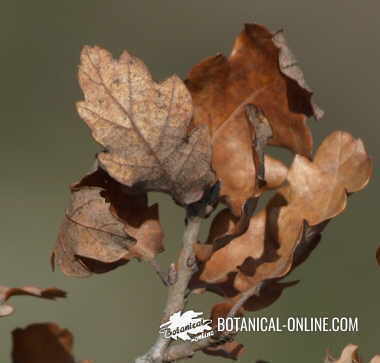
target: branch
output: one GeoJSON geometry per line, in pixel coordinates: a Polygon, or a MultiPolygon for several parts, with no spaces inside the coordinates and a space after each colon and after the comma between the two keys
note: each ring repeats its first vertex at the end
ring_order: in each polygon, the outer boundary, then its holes
{"type": "Polygon", "coordinates": [[[164,362],[171,362],[180,360],[190,358],[197,352],[211,346],[216,346],[224,343],[229,340],[230,336],[226,334],[222,335],[214,335],[207,338],[193,343],[189,342],[182,343],[171,346],[166,350],[164,357],[164,362]]]}
{"type": "MultiPolygon", "coordinates": [[[[196,269],[196,261],[193,246],[198,240],[201,218],[195,215],[188,216],[188,218],[183,237],[183,245],[177,262],[176,269],[175,279],[171,279],[172,285],[169,286],[167,302],[164,311],[161,321],[161,323],[166,323],[172,314],[183,310],[185,302],[185,293],[189,282],[196,269]]],[[[171,340],[159,335],[155,343],[146,354],[136,359],[134,363],[160,363],[164,362],[164,356],[171,340]]]]}
{"type": "MultiPolygon", "coordinates": [[[[177,361],[183,359],[191,358],[196,352],[212,346],[217,346],[223,344],[227,341],[232,339],[237,332],[222,332],[214,331],[214,335],[202,340],[193,343],[191,342],[187,342],[174,345],[168,348],[164,356],[164,362],[170,362],[177,361]]],[[[262,283],[255,286],[242,293],[240,297],[236,302],[228,313],[227,317],[234,317],[247,300],[254,295],[258,294],[260,290],[262,283]]]]}

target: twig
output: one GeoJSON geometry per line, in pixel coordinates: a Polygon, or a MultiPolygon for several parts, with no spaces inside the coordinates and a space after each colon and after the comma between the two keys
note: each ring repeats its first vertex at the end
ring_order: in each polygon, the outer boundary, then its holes
{"type": "Polygon", "coordinates": [[[230,310],[226,318],[230,317],[234,317],[247,300],[254,295],[258,295],[260,291],[262,284],[263,283],[259,283],[259,284],[253,286],[247,290],[242,293],[241,293],[239,298],[230,310]]]}
{"type": "Polygon", "coordinates": [[[267,119],[261,109],[252,104],[248,104],[245,109],[247,117],[249,121],[255,130],[255,134],[254,145],[258,158],[259,163],[259,167],[257,173],[258,178],[261,183],[265,183],[264,155],[264,149],[268,141],[273,135],[271,127],[267,119]]]}
{"type": "Polygon", "coordinates": [[[169,286],[169,276],[165,274],[162,270],[160,265],[156,259],[153,259],[149,261],[150,264],[165,286],[169,286]]]}
{"type": "MultiPolygon", "coordinates": [[[[164,358],[164,362],[171,362],[192,357],[197,351],[202,350],[208,347],[213,346],[217,346],[224,343],[230,339],[232,339],[232,336],[236,334],[236,332],[219,332],[215,331],[213,335],[207,338],[193,343],[189,342],[182,343],[171,346],[167,349],[164,358]]],[[[254,295],[259,293],[261,287],[261,283],[249,289],[241,294],[239,298],[228,313],[227,317],[234,317],[247,300],[254,295]]]]}
{"type": "MultiPolygon", "coordinates": [[[[167,302],[164,311],[161,322],[164,323],[168,320],[170,316],[176,312],[183,310],[185,302],[185,293],[189,282],[196,269],[196,258],[195,260],[193,245],[197,242],[201,222],[201,218],[195,215],[190,215],[187,220],[187,224],[183,236],[183,244],[176,266],[176,280],[173,284],[169,286],[167,302]]],[[[151,347],[147,353],[135,360],[135,363],[163,363],[165,354],[171,340],[159,335],[155,344],[151,347]]]]}
{"type": "Polygon", "coordinates": [[[223,344],[229,338],[225,335],[223,336],[221,335],[216,335],[194,342],[187,342],[174,345],[170,346],[165,353],[164,358],[164,362],[171,362],[180,360],[190,358],[198,351],[202,350],[208,347],[223,344]]]}

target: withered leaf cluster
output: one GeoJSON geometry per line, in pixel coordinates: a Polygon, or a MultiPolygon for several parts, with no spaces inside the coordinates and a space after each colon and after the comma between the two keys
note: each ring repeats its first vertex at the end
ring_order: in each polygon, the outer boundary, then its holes
{"type": "MultiPolygon", "coordinates": [[[[199,264],[199,271],[193,278],[190,286],[194,292],[212,291],[225,299],[213,307],[212,318],[222,315],[226,316],[239,301],[245,301],[238,312],[259,310],[268,306],[278,299],[285,288],[295,285],[298,281],[281,282],[282,278],[306,259],[319,242],[322,231],[330,221],[346,208],[347,196],[364,188],[369,181],[372,171],[372,163],[361,141],[342,131],[335,132],[326,138],[313,157],[312,152],[312,136],[305,120],[312,115],[319,120],[323,113],[311,99],[312,94],[293,55],[287,46],[282,32],[270,33],[264,26],[247,25],[237,38],[230,56],[219,55],[208,58],[193,68],[186,83],[192,93],[194,105],[193,125],[208,124],[213,147],[212,166],[221,185],[221,196],[229,207],[220,212],[213,220],[207,241],[196,245],[195,249],[199,264]],[[294,160],[289,169],[281,162],[266,154],[261,158],[256,146],[260,139],[259,130],[247,113],[247,108],[252,103],[262,114],[262,118],[270,125],[271,137],[267,139],[268,144],[288,148],[296,154],[294,160]],[[254,214],[254,207],[246,214],[247,202],[273,188],[277,191],[266,207],[254,214]],[[260,183],[260,175],[263,171],[264,183],[260,183]],[[251,291],[251,297],[244,298],[251,291]]],[[[219,348],[220,355],[228,353],[219,348]]]]}
{"type": "MultiPolygon", "coordinates": [[[[371,178],[372,164],[361,140],[341,130],[331,133],[313,154],[313,139],[307,121],[311,116],[319,120],[323,114],[312,98],[313,93],[307,84],[303,74],[281,31],[273,33],[261,25],[247,24],[238,36],[228,57],[221,54],[207,58],[192,68],[185,82],[175,76],[157,84],[142,61],[126,52],[115,60],[108,51],[98,47],[84,47],[79,70],[79,80],[85,99],[77,104],[79,115],[90,127],[93,138],[104,148],[97,156],[96,169],[71,186],[71,201],[64,218],[52,259],[68,275],[81,277],[109,271],[134,259],[150,261],[163,250],[163,232],[160,225],[157,205],[149,206],[147,192],[156,191],[170,194],[178,205],[188,207],[204,200],[210,190],[219,190],[203,216],[210,216],[219,202],[227,206],[214,217],[206,242],[197,242],[194,247],[198,268],[188,287],[193,292],[214,292],[223,298],[212,310],[212,318],[229,315],[236,307],[236,314],[262,309],[276,301],[287,287],[294,286],[298,281],[282,281],[295,267],[304,262],[320,241],[322,231],[331,220],[345,210],[348,196],[363,189],[371,178]],[[284,147],[295,154],[290,167],[268,154],[270,146],[284,147]],[[259,211],[255,211],[259,197],[270,189],[275,191],[267,205],[259,211]]],[[[243,347],[234,340],[204,349],[204,353],[236,359],[243,351],[243,347]]]]}
{"type": "Polygon", "coordinates": [[[126,263],[133,258],[145,260],[152,260],[156,254],[163,251],[163,233],[159,222],[158,205],[148,206],[147,194],[133,194],[130,189],[115,181],[102,169],[98,169],[86,176],[79,182],[71,186],[71,203],[65,215],[52,258],[53,265],[58,263],[64,273],[70,276],[79,276],[84,277],[94,273],[106,272],[126,263]]]}
{"type": "Polygon", "coordinates": [[[245,105],[253,104],[262,110],[269,122],[273,133],[270,144],[284,146],[301,155],[309,156],[312,148],[312,135],[306,123],[307,118],[313,116],[320,118],[323,114],[311,100],[312,92],[306,84],[302,72],[288,47],[282,32],[273,34],[264,27],[256,24],[248,24],[236,39],[230,56],[219,55],[207,58],[192,69],[186,82],[193,98],[194,108],[193,124],[196,126],[205,124],[209,126],[213,151],[212,156],[212,165],[221,184],[221,195],[226,198],[234,215],[240,216],[245,202],[258,192],[256,179],[257,169],[256,159],[252,144],[255,137],[255,130],[245,115],[245,105]]]}
{"type": "Polygon", "coordinates": [[[255,311],[273,303],[281,294],[283,289],[294,284],[290,282],[284,283],[279,281],[298,265],[304,261],[320,239],[320,234],[330,220],[339,214],[346,208],[347,196],[364,188],[368,182],[372,167],[371,162],[361,141],[342,131],[338,131],[326,138],[316,153],[312,161],[301,155],[296,156],[288,172],[286,182],[279,188],[266,207],[251,217],[248,228],[244,233],[224,246],[218,238],[234,228],[237,220],[228,208],[223,210],[214,218],[207,243],[196,244],[196,251],[201,268],[199,273],[195,276],[192,282],[194,288],[205,288],[227,298],[221,304],[226,306],[225,310],[234,305],[245,291],[258,287],[261,293],[252,296],[244,304],[244,310],[255,311]]]}

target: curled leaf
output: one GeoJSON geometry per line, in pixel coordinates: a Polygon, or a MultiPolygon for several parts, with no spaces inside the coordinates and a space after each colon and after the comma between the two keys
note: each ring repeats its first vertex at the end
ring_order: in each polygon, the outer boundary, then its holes
{"type": "Polygon", "coordinates": [[[65,274],[73,276],[87,276],[94,272],[104,272],[123,264],[133,258],[152,260],[158,253],[163,251],[163,233],[159,222],[158,205],[148,206],[147,195],[134,195],[126,188],[109,177],[101,168],[92,173],[88,175],[80,182],[72,187],[72,199],[62,224],[56,247],[53,253],[53,261],[59,265],[65,274]]]}
{"type": "Polygon", "coordinates": [[[26,286],[18,288],[13,288],[5,286],[0,286],[0,317],[9,315],[13,313],[14,309],[10,304],[6,304],[7,300],[13,296],[31,296],[45,299],[54,300],[58,298],[66,297],[66,292],[62,290],[58,289],[54,287],[46,288],[41,288],[33,286],[26,286]]]}
{"type": "Polygon", "coordinates": [[[82,52],[79,73],[79,81],[85,97],[84,101],[77,103],[78,112],[91,129],[94,139],[106,148],[98,156],[99,162],[112,178],[128,186],[135,186],[144,191],[152,190],[170,193],[180,204],[189,204],[201,199],[204,189],[215,181],[210,166],[211,152],[207,127],[197,127],[188,134],[188,127],[192,117],[192,105],[191,96],[183,83],[176,75],[159,84],[155,83],[143,62],[124,51],[118,60],[113,59],[109,52],[99,47],[85,47],[82,52]]]}
{"type": "MultiPolygon", "coordinates": [[[[336,132],[328,136],[319,148],[313,162],[299,155],[296,156],[287,175],[287,180],[265,208],[252,217],[246,232],[235,238],[227,244],[220,247],[218,243],[218,236],[234,228],[237,219],[227,210],[222,212],[214,219],[208,243],[202,247],[196,246],[196,253],[202,269],[191,283],[198,288],[206,286],[211,292],[221,290],[223,294],[237,302],[239,294],[253,287],[262,285],[265,281],[282,278],[296,266],[303,262],[320,240],[320,234],[330,220],[342,212],[346,208],[347,195],[360,190],[366,186],[371,175],[372,163],[365,150],[361,141],[344,132],[336,132]]],[[[243,306],[247,309],[255,309],[254,301],[258,301],[258,297],[253,297],[243,306]]]]}
{"type": "Polygon", "coordinates": [[[210,346],[204,349],[203,350],[204,353],[208,355],[219,357],[227,358],[233,360],[238,360],[239,357],[243,354],[245,350],[243,345],[235,341],[228,341],[228,342],[218,345],[214,346],[210,346]]]}
{"type": "MultiPolygon", "coordinates": [[[[328,350],[325,359],[325,363],[363,363],[363,361],[360,357],[358,351],[358,346],[353,344],[348,344],[342,351],[340,357],[336,359],[332,357],[328,350]]],[[[379,363],[380,361],[380,355],[375,355],[370,361],[369,363],[379,363]]]]}

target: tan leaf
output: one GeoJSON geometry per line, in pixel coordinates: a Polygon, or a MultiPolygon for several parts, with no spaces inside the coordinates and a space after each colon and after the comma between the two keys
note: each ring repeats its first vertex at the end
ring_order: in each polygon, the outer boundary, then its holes
{"type": "Polygon", "coordinates": [[[18,288],[13,288],[5,286],[0,286],[0,317],[6,316],[12,314],[15,309],[10,305],[6,304],[6,301],[13,296],[22,296],[20,295],[28,296],[32,296],[40,298],[54,300],[57,298],[61,298],[66,297],[66,292],[62,290],[58,289],[54,287],[46,288],[41,288],[33,286],[26,286],[18,288]]]}
{"type": "Polygon", "coordinates": [[[348,344],[343,350],[339,358],[335,359],[327,352],[325,360],[325,363],[361,363],[362,361],[359,356],[358,353],[358,346],[353,344],[348,344]]]}
{"type": "MultiPolygon", "coordinates": [[[[261,284],[270,279],[276,279],[284,277],[296,266],[303,262],[320,240],[320,234],[330,219],[341,213],[346,205],[347,194],[364,188],[370,177],[372,169],[371,161],[365,151],[360,140],[355,140],[348,133],[336,132],[326,138],[320,147],[313,162],[297,154],[288,173],[286,182],[278,191],[266,207],[251,218],[247,231],[225,245],[219,246],[218,237],[233,229],[238,219],[227,209],[216,216],[211,227],[209,239],[205,245],[196,247],[196,253],[201,266],[200,272],[194,277],[191,286],[202,288],[205,284],[208,289],[218,293],[218,288],[226,296],[236,301],[239,297],[239,293],[261,284]]],[[[247,309],[255,308],[253,302],[258,298],[253,298],[243,306],[247,309]]]]}
{"type": "Polygon", "coordinates": [[[194,247],[198,260],[203,261],[208,259],[213,251],[222,247],[227,244],[233,239],[241,235],[247,231],[251,218],[257,204],[257,198],[250,198],[245,204],[242,214],[240,218],[234,216],[228,208],[225,209],[218,213],[214,219],[211,225],[208,238],[205,244],[197,243],[194,247]]]}
{"type": "Polygon", "coordinates": [[[129,190],[109,177],[101,168],[88,175],[77,184],[72,186],[72,200],[65,216],[53,255],[54,262],[58,264],[66,275],[77,276],[87,276],[94,272],[106,272],[124,263],[134,257],[146,260],[154,258],[156,254],[163,251],[163,233],[159,222],[158,205],[148,207],[146,195],[131,195],[129,190]]]}
{"type": "Polygon", "coordinates": [[[347,201],[347,193],[352,193],[362,190],[367,184],[372,174],[372,162],[367,153],[361,140],[355,139],[348,133],[341,131],[336,131],[326,138],[318,149],[313,162],[301,156],[296,156],[288,176],[289,185],[281,189],[280,194],[287,200],[292,199],[294,205],[299,203],[299,208],[303,209],[302,213],[305,220],[311,225],[315,225],[332,218],[339,214],[345,209],[347,201]]]}
{"type": "MultiPolygon", "coordinates": [[[[260,254],[260,260],[251,255],[255,261],[246,260],[240,267],[234,283],[238,290],[245,290],[262,280],[261,272],[272,278],[284,276],[291,269],[294,262],[293,258],[297,247],[304,242],[306,234],[312,234],[313,228],[321,225],[325,226],[325,222],[338,215],[346,208],[347,200],[347,193],[352,193],[363,189],[369,181],[372,171],[372,163],[365,150],[361,140],[355,140],[350,134],[340,131],[333,133],[325,139],[319,148],[313,162],[301,156],[296,156],[288,174],[288,183],[279,189],[278,193],[269,204],[266,211],[270,217],[266,226],[265,239],[260,244],[262,251],[267,250],[270,256],[275,256],[275,261],[270,261],[270,257],[265,257],[264,253],[260,254]],[[302,225],[305,220],[308,226],[305,230],[302,225]],[[257,260],[260,265],[256,270],[257,260]],[[254,270],[254,276],[250,276],[254,270]]],[[[308,236],[312,241],[315,236],[308,236]]],[[[252,239],[258,240],[253,234],[252,239]]]]}
{"type": "MultiPolygon", "coordinates": [[[[342,351],[341,356],[337,359],[333,358],[329,352],[330,351],[327,351],[325,359],[325,363],[363,363],[363,361],[360,357],[358,353],[358,346],[353,344],[348,344],[342,351]]],[[[380,355],[375,355],[370,361],[369,363],[379,363],[380,361],[380,355]]]]}
{"type": "Polygon", "coordinates": [[[274,158],[269,155],[265,155],[264,158],[265,180],[265,185],[260,188],[260,194],[266,191],[276,189],[280,187],[286,180],[288,172],[287,166],[281,161],[274,158]]]}
{"type": "Polygon", "coordinates": [[[192,94],[194,106],[194,115],[193,124],[197,126],[205,124],[209,126],[213,148],[212,165],[221,183],[221,195],[225,197],[235,215],[239,217],[244,202],[256,192],[256,173],[255,158],[252,148],[254,132],[245,114],[245,107],[252,103],[262,110],[269,122],[273,132],[273,136],[269,143],[286,147],[300,154],[309,156],[312,148],[312,137],[305,120],[311,116],[321,117],[322,114],[311,101],[312,92],[306,85],[302,73],[290,51],[281,32],[273,34],[263,26],[255,24],[248,24],[236,39],[232,52],[228,58],[222,55],[207,58],[190,71],[186,84],[192,94]]]}
{"type": "Polygon", "coordinates": [[[179,203],[188,204],[200,199],[205,188],[214,182],[214,177],[210,167],[211,153],[208,131],[205,127],[197,127],[188,134],[188,127],[192,117],[192,105],[191,96],[183,83],[176,75],[159,84],[155,83],[145,65],[137,58],[124,51],[118,60],[113,59],[109,52],[99,47],[85,47],[82,52],[79,73],[80,84],[85,96],[85,100],[77,104],[78,112],[91,129],[94,139],[106,148],[97,156],[101,165],[114,179],[128,186],[137,186],[144,191],[149,190],[163,191],[171,194],[179,203]]]}
{"type": "MultiPolygon", "coordinates": [[[[53,323],[40,323],[30,325],[23,329],[19,328],[14,330],[12,333],[13,342],[12,357],[12,363],[75,363],[76,361],[72,355],[73,343],[74,339],[70,331],[61,328],[57,325],[53,323]]],[[[81,363],[91,363],[91,361],[86,360],[81,363]]]]}
{"type": "MultiPolygon", "coordinates": [[[[265,209],[260,212],[251,219],[248,229],[244,234],[234,239],[224,247],[215,251],[209,260],[205,263],[205,267],[200,276],[201,280],[211,283],[218,283],[223,282],[228,278],[228,274],[234,272],[242,271],[243,275],[250,275],[250,271],[254,271],[254,275],[250,277],[250,284],[262,282],[262,279],[279,277],[288,272],[292,262],[292,257],[298,241],[302,238],[303,227],[301,218],[286,206],[275,211],[265,209]]],[[[238,272],[238,278],[241,276],[238,272]]]]}

